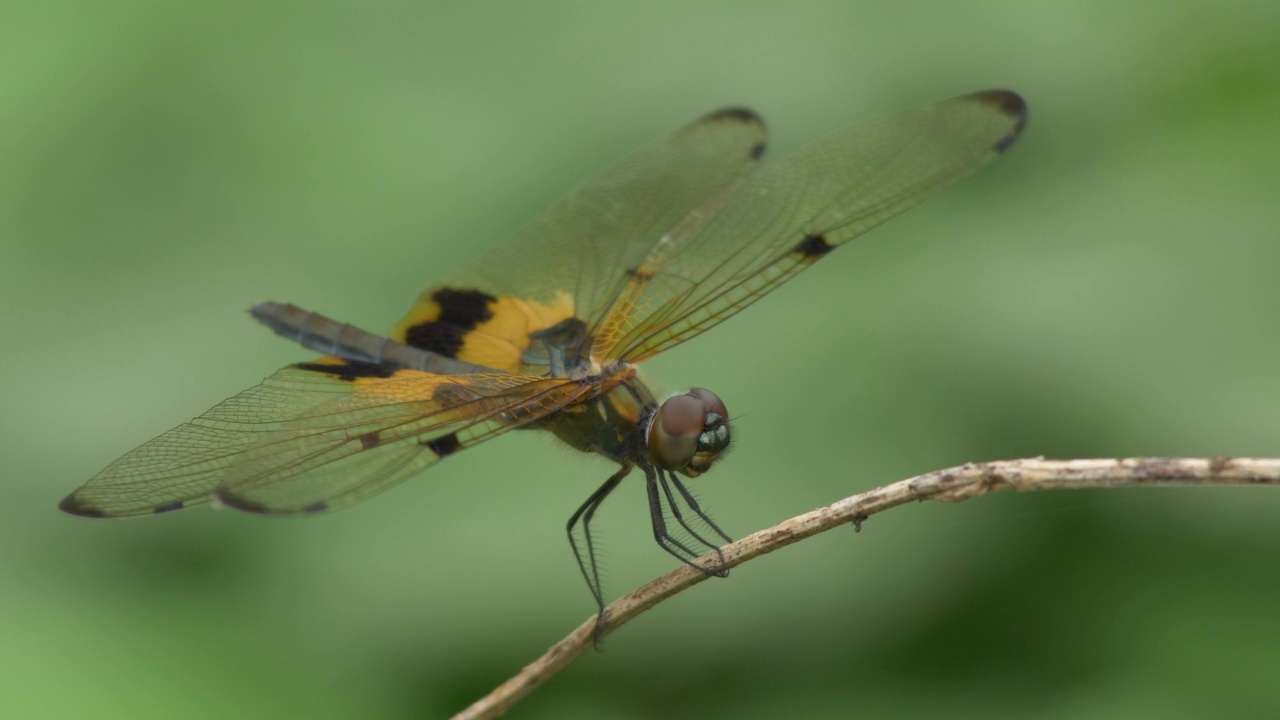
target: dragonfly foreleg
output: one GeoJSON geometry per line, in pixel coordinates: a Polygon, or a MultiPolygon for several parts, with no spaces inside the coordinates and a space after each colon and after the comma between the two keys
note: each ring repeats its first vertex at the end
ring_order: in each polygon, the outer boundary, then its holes
{"type": "MultiPolygon", "coordinates": [[[[724,567],[724,558],[718,546],[705,540],[686,521],[679,509],[678,503],[671,491],[667,481],[660,470],[648,470],[647,475],[647,485],[654,536],[659,546],[685,563],[709,575],[724,577],[728,575],[728,569],[724,567]],[[670,533],[667,526],[663,503],[665,497],[672,516],[680,526],[696,541],[717,554],[718,560],[715,565],[710,568],[699,565],[695,561],[702,553],[696,551],[680,539],[670,533]]],[[[702,510],[696,509],[699,518],[707,519],[702,510]]],[[[719,533],[719,529],[711,522],[711,527],[719,533]]]]}

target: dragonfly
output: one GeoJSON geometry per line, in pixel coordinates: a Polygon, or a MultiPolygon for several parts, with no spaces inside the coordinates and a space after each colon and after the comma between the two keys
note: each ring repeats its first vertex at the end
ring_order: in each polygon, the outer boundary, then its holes
{"type": "Polygon", "coordinates": [[[654,539],[663,550],[709,576],[727,576],[722,544],[732,540],[700,505],[686,482],[709,471],[731,446],[730,414],[717,394],[699,386],[661,401],[638,373],[637,365],[718,325],[846,243],[980,169],[1012,147],[1027,123],[1027,104],[1011,90],[989,90],[956,97],[832,134],[780,162],[760,165],[766,148],[765,124],[754,111],[734,106],[713,112],[623,159],[573,191],[542,215],[418,298],[406,316],[384,336],[285,303],[263,302],[250,310],[256,320],[320,356],[286,366],[264,381],[130,451],[61,501],[62,511],[94,519],[152,515],[208,503],[269,515],[317,514],[360,502],[456,454],[513,429],[540,429],[580,451],[599,454],[618,467],[570,516],[565,530],[597,609],[597,638],[606,618],[593,519],[604,501],[634,471],[644,476],[654,539]]]}

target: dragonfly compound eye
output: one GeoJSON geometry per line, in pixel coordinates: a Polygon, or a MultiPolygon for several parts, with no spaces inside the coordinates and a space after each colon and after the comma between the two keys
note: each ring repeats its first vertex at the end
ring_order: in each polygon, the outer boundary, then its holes
{"type": "Polygon", "coordinates": [[[688,394],[701,400],[709,413],[714,413],[725,419],[728,419],[728,412],[723,402],[716,394],[709,390],[704,388],[692,388],[688,394]]]}
{"type": "Polygon", "coordinates": [[[647,440],[650,452],[656,464],[663,469],[680,471],[691,476],[696,476],[708,469],[713,461],[728,447],[730,440],[727,411],[722,401],[711,391],[701,388],[694,388],[688,394],[674,396],[665,401],[655,414],[649,426],[647,440]]]}
{"type": "Polygon", "coordinates": [[[696,466],[709,465],[709,460],[728,447],[730,440],[727,409],[719,397],[711,391],[704,388],[692,388],[688,395],[699,399],[707,410],[702,433],[699,437],[696,457],[693,464],[696,466]]]}
{"type": "Polygon", "coordinates": [[[658,466],[668,470],[679,470],[689,465],[699,448],[699,439],[703,435],[708,412],[702,401],[690,394],[674,396],[666,400],[655,413],[649,427],[647,441],[651,455],[658,466]]]}
{"type": "Polygon", "coordinates": [[[692,388],[688,394],[699,399],[707,410],[702,433],[699,436],[697,450],[688,467],[683,471],[686,475],[695,476],[707,471],[715,460],[729,447],[731,440],[727,408],[718,396],[706,388],[692,388]]]}

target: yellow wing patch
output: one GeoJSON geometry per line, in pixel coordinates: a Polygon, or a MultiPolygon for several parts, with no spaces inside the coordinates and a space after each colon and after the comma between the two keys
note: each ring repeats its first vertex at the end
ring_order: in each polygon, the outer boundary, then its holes
{"type": "Polygon", "coordinates": [[[478,290],[462,290],[451,288],[434,288],[423,293],[409,313],[390,333],[391,339],[452,358],[486,367],[513,373],[531,371],[521,363],[522,354],[531,346],[530,334],[552,327],[574,316],[575,309],[572,297],[567,292],[559,291],[549,305],[521,298],[491,295],[478,290]]]}

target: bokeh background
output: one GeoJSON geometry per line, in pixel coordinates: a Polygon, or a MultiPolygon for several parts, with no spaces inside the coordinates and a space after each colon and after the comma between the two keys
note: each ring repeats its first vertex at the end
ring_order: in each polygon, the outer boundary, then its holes
{"type": "MultiPolygon", "coordinates": [[[[435,718],[463,708],[585,619],[593,608],[563,536],[564,520],[610,469],[531,433],[501,438],[350,511],[290,522],[201,509],[130,522],[86,521],[57,513],[57,500],[128,449],[307,355],[253,324],[243,311],[264,298],[293,302],[377,331],[389,328],[419,292],[622,154],[717,106],[746,103],[770,120],[772,158],[846,125],[985,87],[1013,87],[1029,98],[1033,119],[1019,147],[981,175],[854,243],[738,318],[646,365],[657,389],[714,386],[737,417],[737,450],[697,487],[722,524],[736,536],[884,482],[967,461],[1017,457],[1280,455],[1280,213],[1276,131],[1280,117],[1280,4],[1259,2],[1013,2],[281,3],[52,0],[0,8],[0,261],[3,500],[0,504],[0,718],[435,718]]],[[[1280,709],[1280,492],[1225,488],[993,496],[962,505],[916,504],[794,546],[685,593],[626,627],[519,706],[514,717],[1182,717],[1270,715],[1280,709]]],[[[610,593],[617,596],[674,566],[651,540],[640,482],[628,484],[603,511],[610,593]]]]}

